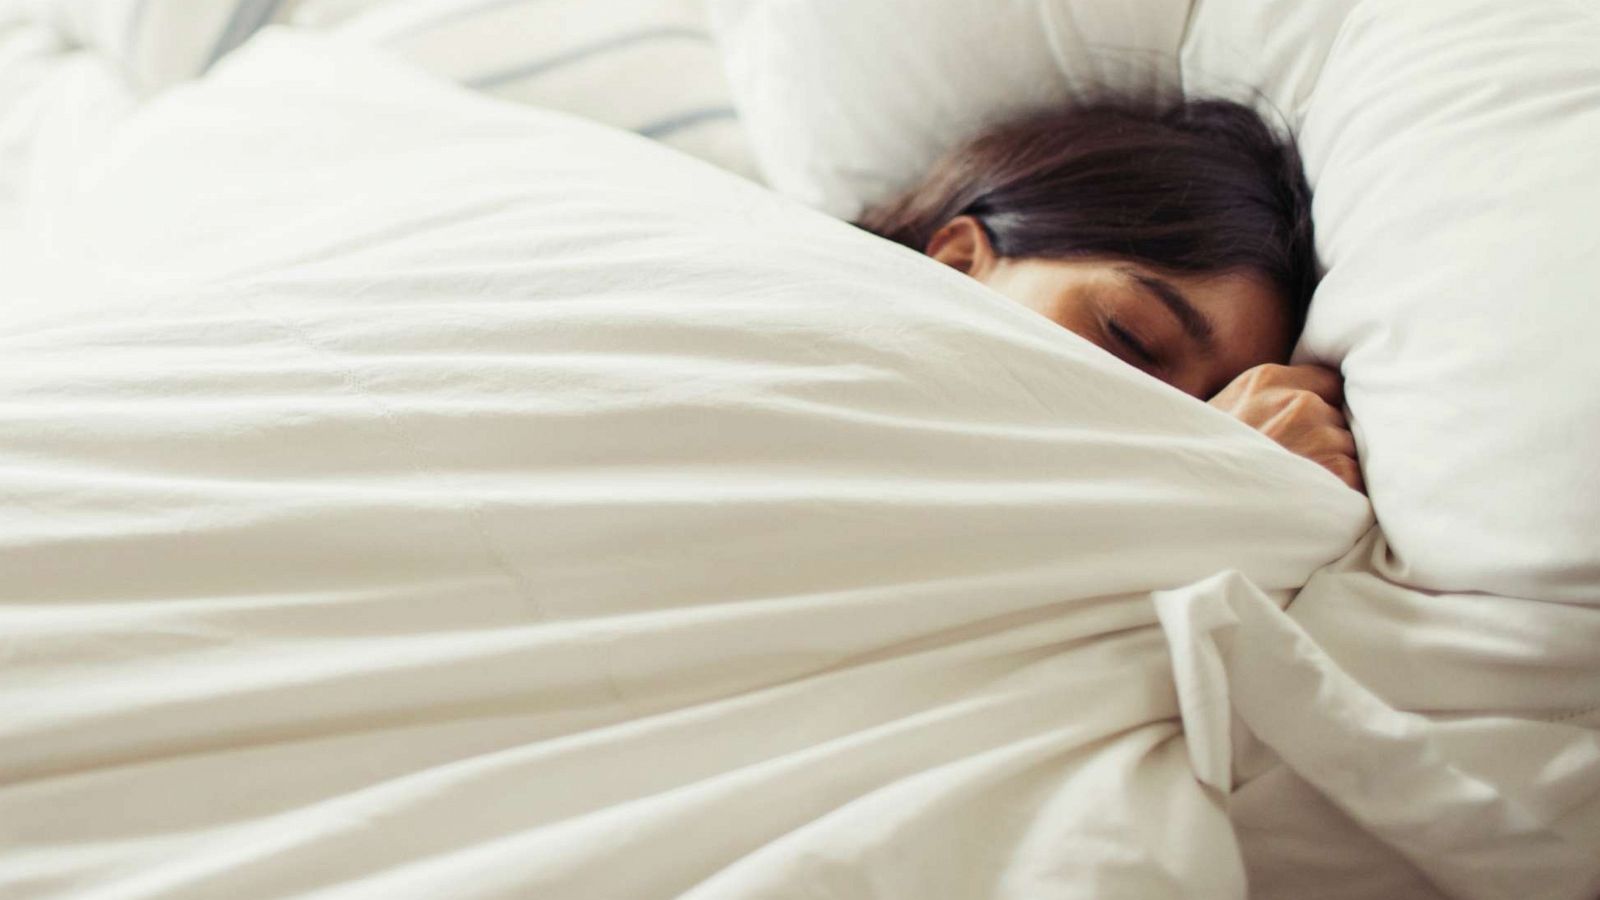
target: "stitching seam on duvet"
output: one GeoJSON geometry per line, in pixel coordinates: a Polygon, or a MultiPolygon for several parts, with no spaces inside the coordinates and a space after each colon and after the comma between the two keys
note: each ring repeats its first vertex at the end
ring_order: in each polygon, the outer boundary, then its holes
{"type": "Polygon", "coordinates": [[[1562,713],[1547,717],[1546,720],[1552,723],[1558,723],[1567,722],[1576,719],[1585,718],[1596,713],[1600,713],[1600,705],[1592,706],[1570,710],[1562,713]]]}

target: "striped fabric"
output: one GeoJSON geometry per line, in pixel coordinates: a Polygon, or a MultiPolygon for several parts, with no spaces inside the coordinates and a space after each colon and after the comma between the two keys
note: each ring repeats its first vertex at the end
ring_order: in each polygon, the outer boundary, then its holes
{"type": "Polygon", "coordinates": [[[569,112],[642,134],[747,177],[757,178],[753,159],[733,106],[717,49],[712,42],[701,0],[12,0],[30,3],[35,15],[47,18],[67,41],[92,48],[125,72],[135,90],[145,95],[199,75],[269,22],[344,30],[388,48],[439,75],[504,99],[569,112]]]}
{"type": "Polygon", "coordinates": [[[754,164],[734,109],[722,67],[700,0],[299,0],[288,17],[292,23],[325,26],[332,24],[383,46],[444,77],[504,99],[566,111],[645,135],[747,177],[756,177],[754,164]]]}
{"type": "Polygon", "coordinates": [[[270,20],[283,0],[237,0],[224,26],[213,43],[203,66],[208,68],[228,52],[240,45],[270,20]]]}
{"type": "Polygon", "coordinates": [[[272,19],[284,13],[287,0],[34,0],[35,14],[53,23],[64,39],[92,49],[120,68],[136,90],[145,95],[198,75],[272,19]]]}

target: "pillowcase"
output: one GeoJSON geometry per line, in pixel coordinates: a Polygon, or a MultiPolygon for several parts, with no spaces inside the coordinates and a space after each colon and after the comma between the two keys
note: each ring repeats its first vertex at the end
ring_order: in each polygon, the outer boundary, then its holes
{"type": "Polygon", "coordinates": [[[498,98],[568,112],[649,137],[738,174],[755,178],[756,170],[699,0],[323,0],[302,0],[288,19],[295,24],[328,25],[383,47],[437,75],[498,98]]]}
{"type": "Polygon", "coordinates": [[[1314,190],[1319,253],[1328,270],[1296,359],[1341,366],[1370,494],[1403,582],[1432,591],[1483,591],[1532,599],[1595,602],[1600,596],[1600,358],[1600,239],[1591,225],[1600,197],[1591,151],[1600,138],[1600,11],[1564,0],[1409,5],[1230,0],[1194,5],[1168,2],[896,2],[713,0],[738,104],[771,185],[847,218],[912,180],[945,148],[992,120],[1102,86],[1125,91],[1173,90],[1254,100],[1274,119],[1280,110],[1301,140],[1314,190]]]}
{"type": "Polygon", "coordinates": [[[912,181],[958,138],[1027,109],[1063,102],[1096,85],[1128,92],[1170,94],[1179,90],[1177,57],[1191,0],[951,0],[929,3],[917,0],[771,2],[767,0],[710,0],[709,6],[737,104],[763,174],[770,185],[840,217],[853,218],[865,205],[888,197],[912,181]]]}
{"type": "Polygon", "coordinates": [[[36,15],[51,22],[66,39],[90,48],[114,63],[140,94],[147,95],[198,76],[270,22],[345,31],[383,47],[443,77],[503,99],[566,111],[642,134],[745,177],[756,178],[756,168],[733,105],[702,6],[695,0],[204,0],[34,0],[36,15]]]}
{"type": "Polygon", "coordinates": [[[1386,537],[1394,578],[1429,591],[1486,592],[1538,600],[1600,604],[1600,353],[1600,238],[1592,225],[1600,197],[1594,151],[1600,135],[1600,9],[1559,0],[1503,4],[1482,0],[1444,5],[1221,0],[1199,8],[1183,55],[1184,84],[1195,93],[1238,92],[1240,84],[1257,87],[1295,123],[1314,187],[1318,248],[1329,272],[1314,301],[1297,358],[1340,364],[1371,498],[1386,537]]]}

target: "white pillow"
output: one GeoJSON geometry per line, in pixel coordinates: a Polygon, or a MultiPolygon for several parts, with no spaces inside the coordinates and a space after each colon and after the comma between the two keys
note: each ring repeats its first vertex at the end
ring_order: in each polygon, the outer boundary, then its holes
{"type": "Polygon", "coordinates": [[[106,0],[23,0],[66,39],[92,49],[118,67],[134,89],[145,96],[200,75],[270,22],[349,31],[441,76],[503,99],[564,111],[637,132],[742,176],[758,176],[699,0],[106,0]]]}
{"type": "Polygon", "coordinates": [[[329,25],[382,47],[438,75],[501,99],[568,112],[644,135],[746,177],[757,177],[753,157],[738,118],[701,0],[357,0],[361,8],[351,11],[351,0],[302,0],[288,19],[294,24],[329,25]]]}
{"type": "Polygon", "coordinates": [[[1299,357],[1341,363],[1371,498],[1388,541],[1395,577],[1416,587],[1444,591],[1479,591],[1542,600],[1600,603],[1600,233],[1594,228],[1600,199],[1595,147],[1600,145],[1600,7],[1555,0],[1397,4],[1221,0],[1199,8],[1183,57],[1185,84],[1191,91],[1222,92],[1257,85],[1295,120],[1314,188],[1320,255],[1330,270],[1312,306],[1299,357]]]}
{"type": "Polygon", "coordinates": [[[708,0],[738,106],[764,176],[772,186],[840,217],[851,218],[866,204],[885,198],[921,173],[950,143],[990,122],[1036,106],[1062,102],[1090,85],[1110,85],[1126,91],[1169,93],[1178,89],[1177,55],[1191,0],[907,0],[776,2],[769,0],[708,0]]]}
{"type": "Polygon", "coordinates": [[[1314,302],[1299,358],[1341,365],[1372,499],[1406,584],[1434,590],[1485,591],[1534,599],[1594,602],[1600,595],[1600,290],[1600,238],[1592,224],[1600,198],[1594,151],[1600,135],[1600,10],[1565,0],[1412,4],[1231,0],[1197,4],[1184,32],[1189,3],[983,2],[712,0],[736,94],[765,174],[776,188],[845,217],[913,179],[939,152],[985,123],[1027,106],[1057,102],[1092,86],[1155,91],[1179,82],[1190,96],[1231,95],[1283,112],[1301,137],[1313,186],[1320,255],[1330,271],[1314,302]]]}

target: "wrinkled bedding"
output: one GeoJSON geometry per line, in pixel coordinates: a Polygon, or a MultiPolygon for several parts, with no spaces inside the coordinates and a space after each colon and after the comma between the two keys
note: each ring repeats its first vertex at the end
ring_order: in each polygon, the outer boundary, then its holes
{"type": "Polygon", "coordinates": [[[54,278],[4,309],[0,367],[0,895],[26,897],[1059,898],[1244,898],[1247,868],[1226,803],[1243,745],[1234,717],[1451,895],[1485,897],[1530,873],[1450,859],[1453,847],[1507,846],[1545,878],[1523,895],[1576,900],[1596,884],[1582,845],[1594,794],[1593,740],[1553,722],[1527,755],[1566,763],[1499,782],[1492,761],[1463,782],[1426,719],[1388,709],[1336,667],[1279,607],[1372,526],[1365,502],[1315,465],[936,264],[649,142],[573,119],[479,100],[342,40],[269,31],[212,73],[141,108],[48,206],[54,278]],[[1398,758],[1419,760],[1439,810],[1480,816],[1477,834],[1431,832],[1403,791],[1362,778],[1398,758]],[[1563,808],[1521,802],[1560,794],[1563,808]]]}

